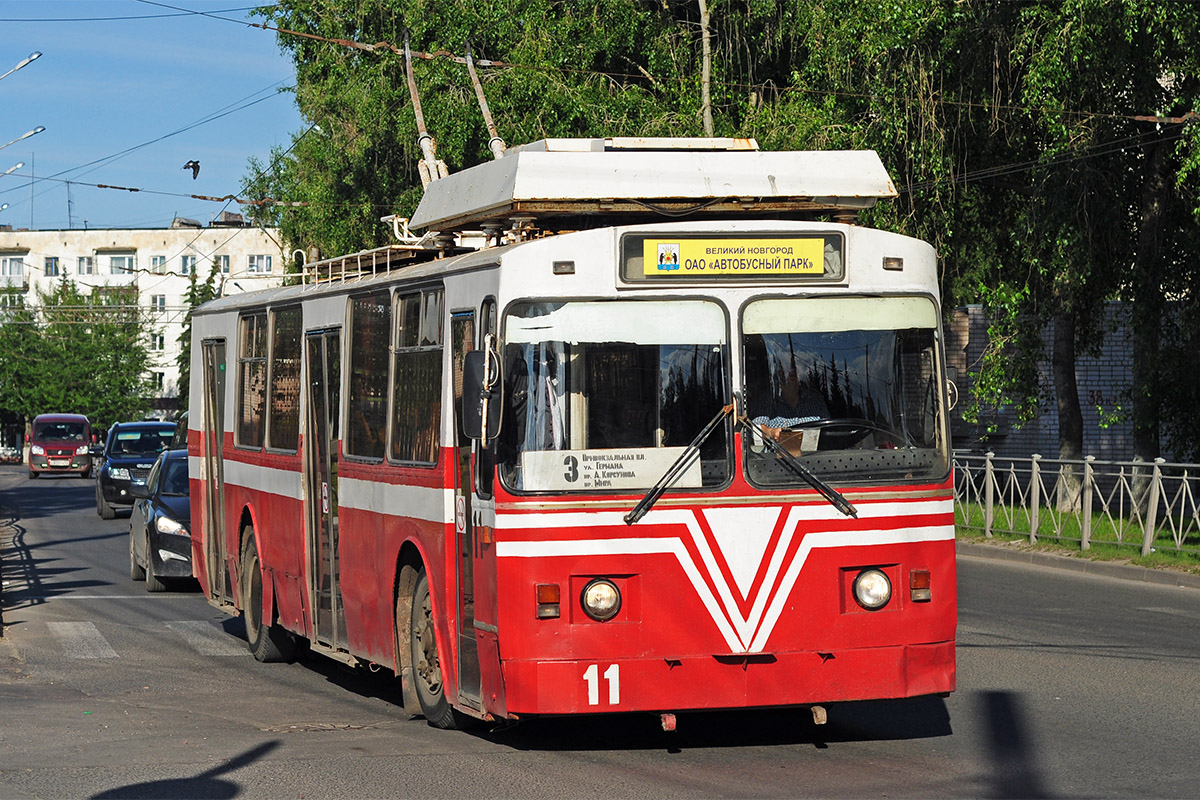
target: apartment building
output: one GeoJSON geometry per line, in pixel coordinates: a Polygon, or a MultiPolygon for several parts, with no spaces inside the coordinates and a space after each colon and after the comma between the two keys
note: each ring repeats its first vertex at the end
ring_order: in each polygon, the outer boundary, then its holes
{"type": "Polygon", "coordinates": [[[207,225],[191,220],[177,219],[166,229],[22,230],[0,225],[0,306],[19,304],[36,308],[41,293],[50,293],[54,283],[67,277],[84,293],[125,289],[155,322],[148,344],[154,359],[152,380],[159,389],[156,405],[166,411],[176,407],[179,374],[177,364],[190,278],[194,273],[203,281],[213,269],[222,295],[280,286],[284,273],[284,255],[277,230],[252,227],[238,214],[224,213],[207,225]]]}

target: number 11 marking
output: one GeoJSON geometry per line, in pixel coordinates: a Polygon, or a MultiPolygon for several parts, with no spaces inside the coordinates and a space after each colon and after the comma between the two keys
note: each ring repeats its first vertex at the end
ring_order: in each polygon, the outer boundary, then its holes
{"type": "MultiPolygon", "coordinates": [[[[583,676],[587,684],[588,698],[588,704],[593,706],[599,705],[600,681],[599,665],[593,664],[586,669],[583,676]]],[[[608,705],[618,706],[620,701],[619,676],[619,664],[612,664],[603,672],[603,677],[608,683],[608,705]]]]}

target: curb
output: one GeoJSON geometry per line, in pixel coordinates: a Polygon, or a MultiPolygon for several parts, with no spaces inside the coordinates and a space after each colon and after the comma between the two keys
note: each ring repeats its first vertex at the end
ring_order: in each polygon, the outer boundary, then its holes
{"type": "Polygon", "coordinates": [[[1092,575],[1146,583],[1200,589],[1200,575],[1184,572],[1154,569],[1132,565],[1090,560],[1072,556],[1041,552],[1012,550],[1003,546],[956,541],[956,555],[1015,562],[1092,575]]]}

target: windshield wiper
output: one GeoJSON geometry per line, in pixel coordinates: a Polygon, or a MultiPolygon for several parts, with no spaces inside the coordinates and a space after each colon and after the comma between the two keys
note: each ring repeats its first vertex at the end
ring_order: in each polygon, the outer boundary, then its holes
{"type": "Polygon", "coordinates": [[[801,463],[779,443],[746,416],[740,416],[737,421],[759,437],[775,455],[826,499],[839,511],[849,517],[857,518],[858,514],[857,509],[845,497],[801,463]]]}
{"type": "Polygon", "coordinates": [[[622,518],[629,526],[638,521],[649,511],[665,492],[683,473],[697,455],[700,448],[712,433],[733,410],[734,406],[731,404],[723,407],[697,435],[675,461],[635,507],[622,518]]]}

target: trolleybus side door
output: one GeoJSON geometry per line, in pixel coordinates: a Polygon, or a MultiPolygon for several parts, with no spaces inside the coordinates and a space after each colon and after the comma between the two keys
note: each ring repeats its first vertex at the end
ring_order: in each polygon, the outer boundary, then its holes
{"type": "Polygon", "coordinates": [[[223,338],[202,341],[203,365],[203,475],[204,531],[207,586],[206,591],[210,598],[222,604],[233,603],[228,561],[226,557],[223,470],[224,419],[225,415],[226,342],[223,338]]]}
{"type": "Polygon", "coordinates": [[[308,387],[304,466],[307,498],[306,535],[309,558],[309,598],[313,616],[313,639],[332,648],[344,647],[346,638],[344,610],[340,588],[337,457],[340,386],[340,329],[309,332],[306,337],[308,387]]]}
{"type": "Polygon", "coordinates": [[[472,509],[471,440],[462,431],[462,411],[463,393],[462,376],[464,355],[474,347],[475,320],[473,312],[456,312],[451,315],[452,378],[454,411],[455,529],[458,569],[457,613],[458,619],[458,675],[459,699],[479,708],[481,691],[480,665],[475,628],[475,568],[476,548],[472,509]]]}

